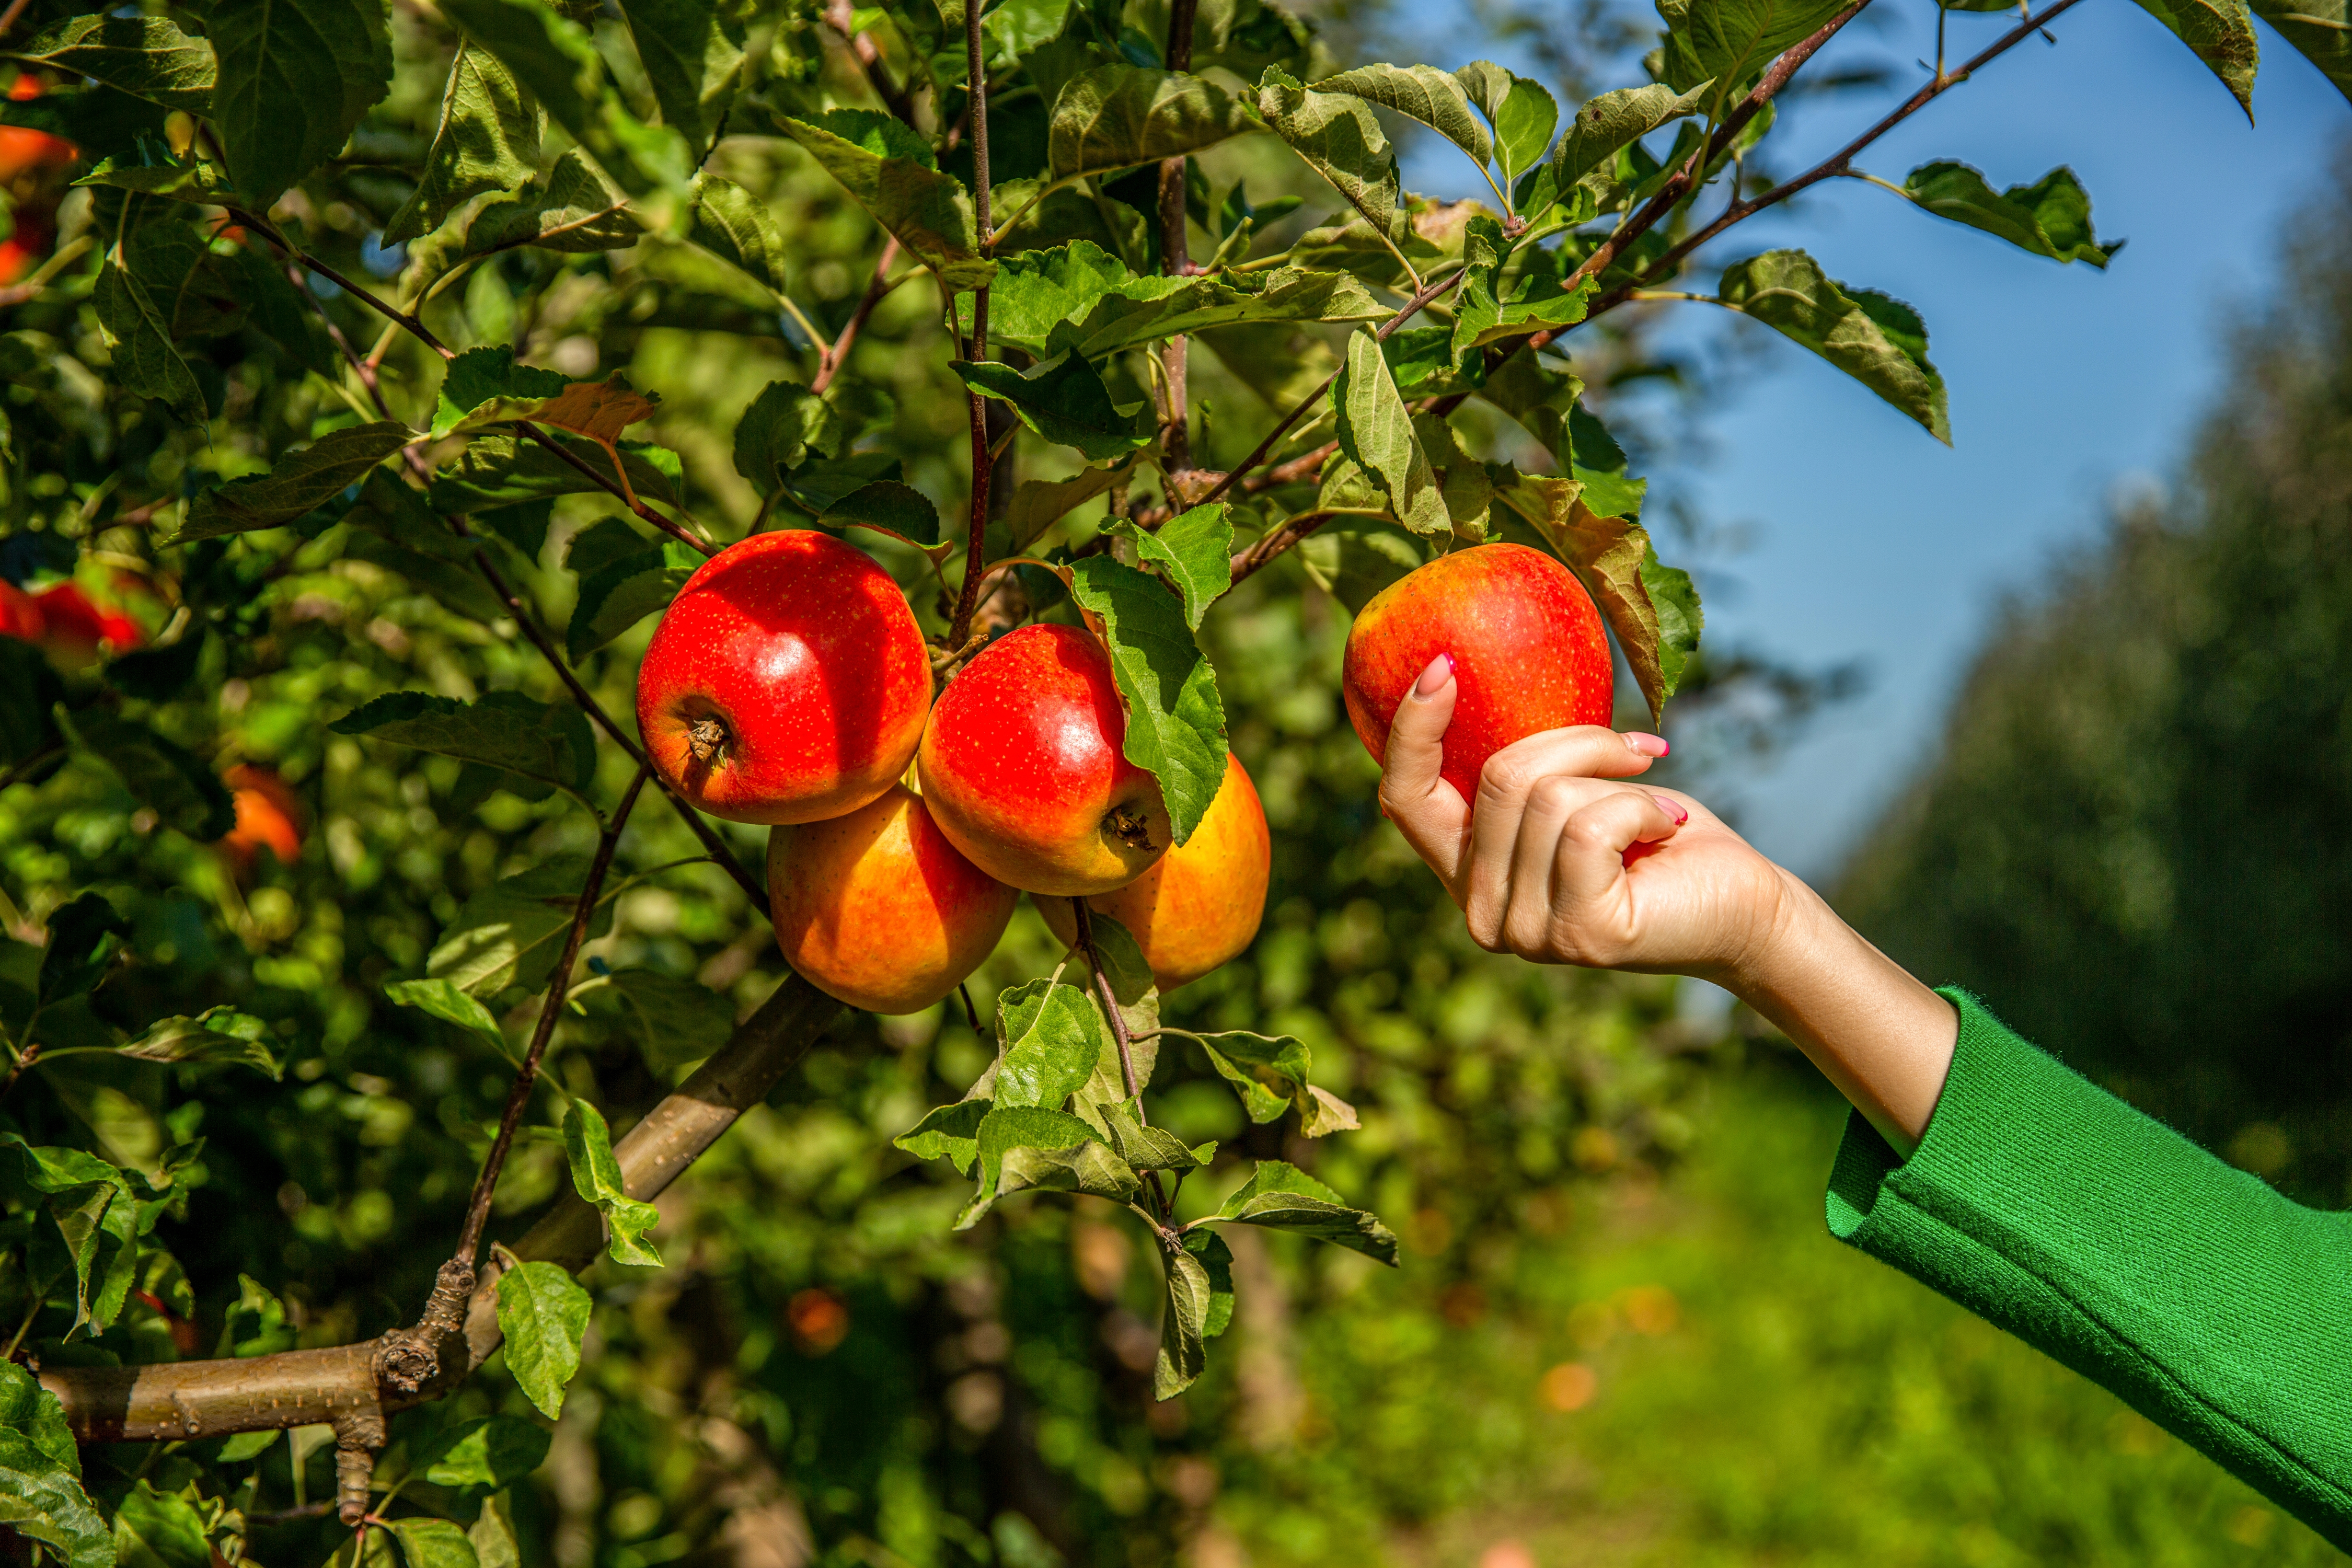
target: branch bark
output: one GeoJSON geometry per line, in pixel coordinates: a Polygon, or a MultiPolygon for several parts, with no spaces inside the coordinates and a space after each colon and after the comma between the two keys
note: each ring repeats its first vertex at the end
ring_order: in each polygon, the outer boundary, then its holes
{"type": "MultiPolygon", "coordinates": [[[[248,1358],[121,1367],[58,1367],[42,1371],[40,1384],[58,1397],[78,1442],[174,1441],[321,1423],[360,1430],[401,1409],[443,1397],[499,1346],[495,1289],[504,1266],[495,1257],[485,1264],[466,1304],[463,1354],[445,1357],[436,1379],[410,1392],[379,1375],[382,1352],[403,1331],[358,1344],[248,1358]]],[[[628,1195],[643,1202],[657,1197],[750,1107],[761,1103],[841,1012],[841,1005],[795,974],[736,1029],[725,1046],[618,1141],[614,1150],[628,1195]]],[[[601,1219],[593,1207],[569,1193],[509,1251],[523,1261],[549,1261],[575,1271],[592,1263],[603,1248],[601,1219]]]]}
{"type": "MultiPolygon", "coordinates": [[[[967,392],[971,463],[971,500],[965,569],[948,638],[950,648],[961,647],[967,639],[977,603],[984,564],[984,535],[989,511],[992,463],[983,397],[977,392],[967,392]]],[[[968,114],[973,160],[973,195],[978,233],[986,237],[992,226],[989,127],[981,5],[974,2],[966,5],[968,114]]],[[[963,357],[975,363],[986,358],[989,290],[984,287],[974,291],[972,331],[963,357]]]]}
{"type": "MultiPolygon", "coordinates": [[[[1162,453],[1172,482],[1192,468],[1189,432],[1188,341],[1181,333],[1167,340],[1161,356],[1167,408],[1162,453]]],[[[1192,271],[1187,228],[1186,193],[1188,159],[1181,154],[1161,161],[1158,173],[1158,199],[1163,274],[1179,278],[1192,271]]],[[[1167,69],[1180,75],[1190,71],[1197,0],[1171,0],[1166,53],[1167,69]]]]}

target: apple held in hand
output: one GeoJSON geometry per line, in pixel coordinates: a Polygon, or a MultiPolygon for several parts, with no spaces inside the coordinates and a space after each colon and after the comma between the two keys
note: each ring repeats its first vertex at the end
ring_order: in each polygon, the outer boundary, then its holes
{"type": "Polygon", "coordinates": [[[920,796],[893,784],[877,799],[851,814],[818,822],[773,828],[766,864],[773,924],[781,951],[793,968],[829,994],[856,1008],[890,1015],[916,1012],[944,998],[992,952],[1013,913],[1018,894],[973,866],[936,826],[920,796]]]}
{"type": "Polygon", "coordinates": [[[870,557],[820,532],[794,530],[753,535],[722,552],[695,571],[664,615],[638,671],[637,718],[653,766],[681,796],[706,812],[730,820],[759,824],[804,823],[841,816],[874,801],[901,777],[920,738],[932,689],[929,656],[912,613],[897,585],[870,557]]]}
{"type": "Polygon", "coordinates": [[[1173,837],[1157,780],[1123,756],[1126,716],[1106,651],[1092,635],[1076,627],[1040,623],[1009,633],[971,661],[941,694],[924,735],[917,762],[924,797],[940,828],[982,871],[1032,893],[1076,896],[1108,891],[1135,880],[1168,850],[1173,837]]]}
{"type": "MultiPolygon", "coordinates": [[[[1089,908],[1117,920],[1134,935],[1162,994],[1207,974],[1246,949],[1260,927],[1270,876],[1271,837],[1259,796],[1238,758],[1229,753],[1225,773],[1213,801],[1192,836],[1125,888],[1087,899],[1089,908]]],[[[1066,944],[1075,945],[1076,933],[1072,900],[1047,897],[1036,900],[1047,924],[1066,944]]]]}
{"type": "Polygon", "coordinates": [[[1482,769],[1496,751],[1536,732],[1581,724],[1607,725],[1612,719],[1613,665],[1601,618],[1587,591],[1563,564],[1540,551],[1509,542],[1457,549],[1408,574],[1372,598],[1355,619],[1346,647],[1342,673],[1343,699],[1355,731],[1376,760],[1381,760],[1397,706],[1425,668],[1440,655],[1451,656],[1459,689],[1456,707],[1444,742],[1443,776],[1468,801],[1474,800],[1482,769]]]}

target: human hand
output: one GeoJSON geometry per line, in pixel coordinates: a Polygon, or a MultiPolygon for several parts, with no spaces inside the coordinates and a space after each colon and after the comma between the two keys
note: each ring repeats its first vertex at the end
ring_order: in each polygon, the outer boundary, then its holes
{"type": "Polygon", "coordinates": [[[1443,742],[1458,692],[1448,661],[1432,663],[1400,704],[1389,735],[1381,799],[1385,811],[1464,910],[1470,934],[1484,948],[1541,962],[1690,974],[1730,984],[1763,952],[1791,903],[1789,878],[1700,805],[1685,795],[1629,784],[1668,749],[1657,736],[1581,726],[1529,736],[1493,755],[1471,802],[1440,774],[1443,742]]]}

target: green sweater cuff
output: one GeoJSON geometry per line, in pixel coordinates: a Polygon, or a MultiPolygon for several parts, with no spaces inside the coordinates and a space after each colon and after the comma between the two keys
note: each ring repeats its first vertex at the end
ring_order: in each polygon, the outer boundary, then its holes
{"type": "Polygon", "coordinates": [[[1940,1291],[2105,1386],[2254,1486],[2338,1546],[2352,1551],[2352,1218],[2299,1206],[2111,1096],[2011,1033],[1967,994],[1946,989],[1961,1019],[1951,1073],[1916,1152],[1906,1162],[1857,1114],[1851,1118],[1830,1180],[1826,1208],[1832,1234],[1940,1291]]]}

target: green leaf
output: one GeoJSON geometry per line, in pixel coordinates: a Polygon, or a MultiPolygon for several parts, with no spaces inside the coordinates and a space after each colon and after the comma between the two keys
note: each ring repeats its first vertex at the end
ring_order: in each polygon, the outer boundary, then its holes
{"type": "Polygon", "coordinates": [[[1107,1026],[1093,999],[1075,985],[1042,978],[1005,991],[1000,997],[997,1022],[1000,1047],[992,1096],[999,1108],[1041,1107],[1055,1110],[1089,1079],[1108,1037],[1107,1026]]]}
{"type": "Polygon", "coordinates": [[[532,1405],[551,1420],[561,1415],[567,1386],[581,1366],[582,1344],[593,1304],[589,1293],[558,1265],[542,1261],[528,1261],[509,1267],[499,1277],[496,1289],[498,1326],[503,1338],[506,1366],[532,1405]]]}
{"type": "Polygon", "coordinates": [[[610,1254],[616,1262],[658,1268],[661,1257],[646,1236],[661,1218],[655,1205],[630,1198],[625,1190],[622,1173],[612,1149],[608,1128],[601,1113],[585,1100],[575,1097],[568,1103],[561,1127],[575,1192],[600,1211],[607,1224],[610,1254]]]}
{"type": "Polygon", "coordinates": [[[1203,1261],[1188,1249],[1163,1254],[1166,1293],[1160,1349],[1154,1364],[1154,1399],[1168,1400],[1187,1390],[1205,1368],[1205,1331],[1214,1293],[1203,1261]]]}
{"type": "Polygon", "coordinates": [[[218,67],[210,116],[220,135],[230,173],[245,205],[265,212],[281,194],[340,152],[366,110],[386,95],[394,62],[381,0],[270,0],[266,4],[227,5],[209,13],[207,28],[218,67]]]}
{"type": "Polygon", "coordinates": [[[2014,185],[1996,195],[1979,172],[1963,163],[1947,161],[1928,163],[1913,170],[1905,181],[1904,193],[1927,211],[2000,237],[2026,250],[2063,262],[2081,259],[2103,269],[2123,241],[2102,247],[2094,238],[2088,197],[2071,168],[2056,168],[2033,184],[2014,185]]]}
{"type": "Polygon", "coordinates": [[[576,141],[591,144],[606,139],[599,114],[604,70],[592,38],[585,29],[538,0],[444,0],[440,11],[507,67],[514,79],[576,141]]]}
{"type": "Polygon", "coordinates": [[[1227,758],[1224,716],[1213,669],[1186,625],[1180,602],[1151,576],[1104,555],[1095,555],[1072,563],[1072,595],[1102,623],[1116,680],[1128,708],[1124,755],[1158,779],[1176,845],[1187,843],[1223,782],[1227,758]]]}
{"type": "MultiPolygon", "coordinates": [[[[545,982],[560,954],[586,881],[589,861],[583,855],[562,855],[498,881],[474,894],[460,909],[425,960],[428,977],[451,984],[470,997],[495,997],[513,985],[537,991],[545,982]]],[[[587,934],[592,939],[610,928],[610,902],[606,900],[592,921],[587,934]]],[[[441,1015],[464,1026],[474,1027],[468,1018],[441,1015]]],[[[493,1025],[489,1038],[502,1046],[503,1037],[493,1025]]]]}
{"type": "Polygon", "coordinates": [[[464,1526],[446,1520],[412,1516],[394,1520],[386,1527],[398,1542],[405,1568],[479,1568],[474,1547],[464,1526]]]}
{"type": "Polygon", "coordinates": [[[2223,83],[2252,121],[2252,92],[2259,59],[2259,45],[2246,0],[2137,0],[2141,7],[2172,31],[2223,83]]]}
{"type": "Polygon", "coordinates": [[[536,182],[509,200],[485,202],[467,225],[459,255],[477,256],[526,245],[566,254],[591,254],[623,248],[636,243],[645,226],[627,210],[626,198],[587,163],[576,148],[560,156],[541,182],[536,182]]]}
{"type": "Polygon", "coordinates": [[[430,1485],[497,1490],[536,1471],[545,1459],[552,1434],[525,1418],[497,1416],[460,1423],[437,1435],[425,1450],[416,1456],[413,1467],[430,1485]]]}
{"type": "Polygon", "coordinates": [[[531,96],[495,56],[469,41],[461,41],[444,91],[439,118],[416,190],[385,224],[381,242],[389,245],[414,238],[438,227],[465,202],[488,192],[522,190],[537,167],[540,146],[545,135],[545,117],[531,96]]]}
{"type": "Polygon", "coordinates": [[[436,439],[509,420],[528,419],[587,437],[596,442],[616,441],[625,426],[650,416],[660,400],[635,391],[619,373],[598,382],[575,382],[554,372],[515,364],[509,345],[468,350],[449,363],[439,394],[432,434],[436,439]]]}
{"type": "Polygon", "coordinates": [[[1657,720],[1696,647],[1703,622],[1696,593],[1685,573],[1659,564],[1647,532],[1631,516],[1596,513],[1591,504],[1585,479],[1515,475],[1496,491],[1499,499],[1531,524],[1577,572],[1594,597],[1657,720]]]}
{"type": "Polygon", "coordinates": [[[249,1277],[239,1273],[239,1298],[226,1314],[216,1354],[245,1360],[293,1349],[297,1332],[287,1321],[285,1307],[278,1297],[249,1277]]]}
{"type": "MultiPolygon", "coordinates": [[[[509,434],[476,437],[456,460],[440,468],[426,492],[426,504],[438,512],[467,512],[531,503],[568,494],[605,492],[594,481],[531,439],[509,434]]],[[[674,484],[679,474],[675,455],[660,448],[625,441],[620,444],[623,468],[632,490],[642,499],[675,501],[674,484]]],[[[614,479],[614,463],[594,443],[558,434],[551,437],[595,472],[614,479]]]]}
{"type": "Polygon", "coordinates": [[[1483,111],[1494,127],[1495,153],[1507,186],[1544,159],[1559,120],[1557,101],[1542,85],[1487,61],[1477,61],[1455,73],[1467,99],[1483,111]]]}
{"type": "MultiPolygon", "coordinates": [[[[502,1057],[513,1056],[497,1020],[481,1002],[449,979],[422,978],[387,983],[384,987],[385,997],[398,1005],[415,1007],[467,1031],[487,1043],[502,1057]]],[[[563,923],[568,930],[569,915],[563,923]]]]}
{"type": "Polygon", "coordinates": [[[1187,626],[1197,633],[1210,604],[1230,588],[1233,534],[1229,507],[1224,502],[1193,508],[1169,520],[1156,531],[1141,529],[1127,519],[1113,520],[1106,531],[1134,541],[1139,561],[1156,566],[1182,597],[1187,626]]]}
{"type": "Polygon", "coordinates": [[[719,0],[624,0],[620,6],[665,123],[680,132],[698,159],[717,140],[740,82],[745,56],[746,31],[742,8],[719,0]]]}
{"type": "Polygon", "coordinates": [[[1018,1143],[1003,1152],[996,1191],[999,1196],[1031,1189],[1085,1193],[1119,1203],[1132,1203],[1141,1192],[1140,1177],[1104,1143],[1091,1140],[1064,1148],[1039,1148],[1018,1143]]]}
{"type": "Polygon", "coordinates": [[[1656,9],[1669,28],[1664,49],[1663,80],[1678,93],[1689,91],[1712,79],[1717,99],[1743,88],[1780,53],[1811,35],[1845,7],[1849,0],[1656,0],[1656,9]]]}
{"type": "Polygon", "coordinates": [[[227,1063],[249,1067],[277,1081],[280,1077],[280,1066],[262,1041],[268,1026],[264,1020],[239,1013],[225,1004],[194,1017],[175,1016],[152,1024],[139,1037],[121,1047],[121,1055],[144,1060],[176,1063],[227,1063]]]}
{"type": "Polygon", "coordinates": [[[735,468],[763,497],[773,493],[784,481],[787,471],[800,468],[813,457],[835,458],[850,438],[850,430],[832,404],[796,382],[781,379],[765,386],[740,417],[732,439],[732,458],[735,468]]]}
{"type": "Polygon", "coordinates": [[[205,205],[216,205],[236,199],[224,169],[200,159],[184,164],[169,162],[149,164],[122,162],[119,157],[109,157],[73,184],[79,186],[106,187],[205,205]]]}
{"type": "Polygon", "coordinates": [[[207,39],[190,37],[166,17],[105,14],[73,16],[54,24],[4,56],[61,72],[68,79],[83,79],[169,108],[202,116],[211,113],[215,75],[214,47],[207,39]]]}
{"type": "Polygon", "coordinates": [[[947,1157],[963,1174],[971,1174],[978,1150],[978,1131],[982,1122],[993,1108],[992,1100],[973,1098],[934,1109],[907,1133],[894,1140],[894,1145],[921,1161],[947,1157]]]}
{"type": "Polygon", "coordinates": [[[691,979],[640,969],[616,971],[610,976],[609,990],[636,1034],[646,1060],[657,1070],[668,1070],[710,1056],[726,1044],[735,1028],[735,1006],[725,995],[691,979]]]}
{"type": "Polygon", "coordinates": [[[566,654],[574,663],[614,639],[645,616],[664,610],[706,558],[698,552],[677,542],[668,542],[607,564],[583,581],[566,632],[566,654]]]}
{"type": "Polygon", "coordinates": [[[2253,0],[2252,9],[2277,30],[2348,98],[2352,98],[2352,5],[2346,0],[2253,0]]]}
{"type": "Polygon", "coordinates": [[[14,638],[0,638],[0,768],[21,765],[63,743],[63,735],[56,718],[56,708],[66,693],[62,680],[37,646],[14,638]]]}
{"type": "Polygon", "coordinates": [[[206,400],[193,373],[175,347],[172,329],[145,284],[118,261],[100,268],[89,299],[106,344],[112,356],[115,375],[127,391],[162,403],[186,423],[201,426],[208,417],[206,400]]]}
{"type": "Polygon", "coordinates": [[[1123,64],[1099,66],[1066,82],[1054,101],[1048,133],[1047,163],[1050,175],[1058,181],[1101,174],[1191,153],[1256,127],[1247,105],[1205,78],[1123,64]]]}
{"type": "Polygon", "coordinates": [[[978,1192],[957,1218],[956,1229],[967,1229],[982,1216],[995,1201],[1008,1152],[1017,1148],[1055,1152],[1078,1149],[1091,1143],[1109,1152],[1085,1121],[1066,1112],[1034,1106],[992,1108],[979,1122],[973,1141],[980,1172],[978,1192]]]}
{"type": "Polygon", "coordinates": [[[31,1373],[14,1361],[0,1361],[0,1430],[20,1438],[78,1480],[80,1475],[79,1450],[58,1397],[42,1387],[31,1373]]]}
{"type": "Polygon", "coordinates": [[[1708,80],[1682,94],[1662,82],[1598,95],[1578,108],[1552,156],[1556,189],[1563,194],[1596,172],[1607,174],[1618,151],[1661,126],[1704,110],[1712,84],[1708,80]]]}
{"type": "Polygon", "coordinates": [[[1281,1161],[1260,1161],[1250,1180],[1230,1196],[1212,1219],[1278,1228],[1335,1243],[1394,1266],[1399,1244],[1394,1235],[1370,1213],[1348,1207],[1339,1194],[1313,1177],[1281,1161]]]}
{"type": "Polygon", "coordinates": [[[1024,479],[1005,500],[1003,521],[1010,531],[1010,548],[1014,554],[1024,551],[1053,524],[1076,508],[1132,479],[1140,458],[1134,454],[1123,460],[1104,466],[1088,466],[1067,479],[1056,480],[1024,479]]]}
{"type": "Polygon", "coordinates": [[[1268,1037],[1246,1031],[1228,1031],[1197,1037],[1215,1070],[1234,1086],[1253,1122],[1272,1122],[1305,1095],[1312,1060],[1307,1045],[1293,1036],[1268,1037]]]}
{"type": "Polygon", "coordinates": [[[1475,350],[1544,329],[1568,326],[1582,321],[1598,279],[1584,279],[1572,292],[1561,289],[1556,267],[1530,266],[1507,284],[1500,275],[1510,248],[1496,221],[1482,215],[1470,219],[1465,227],[1463,283],[1455,298],[1455,321],[1449,344],[1455,367],[1466,367],[1475,350]]]}
{"type": "Polygon", "coordinates": [[[839,118],[849,111],[836,110],[819,125],[779,114],[778,128],[796,142],[908,251],[939,275],[943,288],[952,291],[987,287],[995,264],[981,255],[974,211],[970,195],[960,181],[908,156],[887,156],[830,128],[836,123],[856,133],[861,127],[839,118]]]}
{"type": "Polygon", "coordinates": [[[185,542],[286,525],[302,517],[340,493],[407,443],[413,433],[396,421],[382,421],[334,431],[278,460],[268,475],[233,480],[198,496],[173,542],[185,542]]]}
{"type": "Polygon", "coordinates": [[[119,1505],[112,1523],[115,1568],[210,1568],[215,1560],[203,1519],[186,1499],[177,1494],[159,1492],[141,1479],[119,1505]]]}
{"type": "MultiPolygon", "coordinates": [[[[61,1267],[46,1271],[53,1277],[69,1269],[74,1277],[76,1315],[68,1335],[87,1330],[93,1335],[104,1332],[118,1318],[135,1273],[135,1244],[141,1229],[140,1205],[121,1171],[102,1160],[77,1150],[53,1147],[35,1148],[14,1131],[0,1132],[0,1150],[13,1151],[16,1184],[26,1192],[41,1196],[65,1257],[61,1267]]],[[[35,1255],[37,1258],[47,1237],[37,1231],[35,1255]]]]}
{"type": "Polygon", "coordinates": [[[1323,526],[1297,548],[1309,578],[1357,615],[1379,593],[1425,562],[1423,550],[1401,532],[1381,529],[1357,531],[1323,526]]]}
{"type": "Polygon", "coordinates": [[[820,526],[836,530],[856,527],[888,535],[918,546],[936,546],[941,543],[939,507],[921,492],[900,481],[885,479],[871,482],[842,497],[824,509],[817,520],[820,526]]]}
{"type": "Polygon", "coordinates": [[[1100,1110],[1112,1151],[1138,1171],[1168,1169],[1185,1170],[1205,1168],[1213,1158],[1217,1145],[1213,1141],[1192,1148],[1167,1130],[1144,1124],[1126,1101],[1116,1100],[1106,1103],[1100,1110]]]}
{"type": "Polygon", "coordinates": [[[991,292],[992,341],[1042,355],[1071,350],[1090,360],[1153,341],[1232,324],[1281,321],[1351,321],[1382,318],[1389,312],[1350,275],[1288,268],[1179,278],[1133,275],[1118,258],[1089,241],[1079,240],[1051,249],[1010,256],[1002,262],[991,292]]]}
{"type": "MultiPolygon", "coordinates": [[[[82,1488],[77,1474],[35,1444],[29,1436],[6,1425],[0,1425],[0,1521],[24,1539],[49,1549],[68,1568],[115,1568],[115,1545],[107,1525],[82,1488]]],[[[10,1371],[29,1377],[11,1364],[10,1371]]]]}
{"type": "Polygon", "coordinates": [[[1448,138],[1483,171],[1494,157],[1494,141],[1485,122],[1472,111],[1468,97],[1455,75],[1428,65],[1403,67],[1376,63],[1321,79],[1316,84],[1317,91],[1349,94],[1400,112],[1448,138]]]}
{"type": "Polygon", "coordinates": [[[1875,291],[1848,289],[1826,278],[1805,251],[1773,251],[1726,268],[1719,289],[1722,302],[1769,326],[1830,361],[1949,445],[1947,392],[1941,375],[1927,359],[1926,330],[1910,308],[1875,291]]]}
{"type": "Polygon", "coordinates": [[[52,911],[47,923],[47,944],[42,952],[36,985],[37,999],[42,1006],[92,990],[102,978],[131,931],[131,926],[106,898],[95,891],[86,891],[52,911]]]}
{"type": "Polygon", "coordinates": [[[482,1510],[467,1534],[477,1556],[477,1568],[522,1568],[519,1537],[513,1523],[511,1492],[502,1491],[485,1500],[482,1510]]]}
{"type": "Polygon", "coordinates": [[[1430,460],[1414,431],[1412,421],[1372,332],[1360,329],[1349,337],[1346,363],[1331,393],[1338,414],[1336,435],[1341,453],[1367,476],[1398,521],[1415,533],[1450,534],[1453,524],[1430,460]]]}
{"type": "Polygon", "coordinates": [[[1202,1324],[1202,1334],[1208,1338],[1219,1337],[1230,1325],[1234,1312],[1233,1255],[1223,1236],[1204,1228],[1189,1231],[1182,1238],[1183,1248],[1202,1262],[1210,1282],[1209,1308],[1202,1324]]]}
{"type": "Polygon", "coordinates": [[[1259,88],[1258,108],[1266,123],[1359,213],[1373,232],[1393,242],[1402,238],[1407,226],[1400,204],[1399,177],[1394,151],[1365,100],[1351,94],[1309,89],[1277,67],[1268,67],[1259,88]]]}
{"type": "Polygon", "coordinates": [[[689,240],[740,270],[778,297],[786,289],[785,242],[774,215],[766,205],[738,184],[707,173],[698,176],[693,194],[688,232],[689,240]]]}
{"type": "Polygon", "coordinates": [[[971,391],[1007,404],[1024,426],[1048,441],[1073,447],[1092,462],[1117,458],[1150,442],[1155,429],[1146,405],[1117,405],[1099,373],[1085,359],[1066,350],[1022,372],[999,362],[951,362],[950,367],[971,391]]]}
{"type": "Polygon", "coordinates": [[[144,726],[99,707],[74,713],[70,721],[74,739],[114,770],[134,798],[155,812],[162,824],[200,842],[210,843],[227,834],[235,825],[234,803],[229,793],[212,771],[188,751],[144,726]]]}
{"type": "Polygon", "coordinates": [[[362,735],[496,767],[580,794],[588,788],[594,773],[595,742],[584,714],[571,703],[541,703],[514,692],[492,692],[471,704],[413,690],[382,695],[329,726],[335,734],[362,735]]]}

